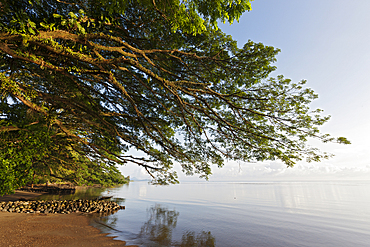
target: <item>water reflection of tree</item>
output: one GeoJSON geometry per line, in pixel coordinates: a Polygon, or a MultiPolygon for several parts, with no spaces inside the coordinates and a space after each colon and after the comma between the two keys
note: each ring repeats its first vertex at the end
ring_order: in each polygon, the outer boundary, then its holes
{"type": "MultiPolygon", "coordinates": [[[[103,193],[109,189],[110,188],[98,187],[78,187],[75,192],[76,193],[70,194],[45,194],[40,196],[35,199],[38,200],[76,200],[80,199],[89,200],[95,200],[101,197],[103,193]]],[[[120,205],[124,205],[125,199],[123,198],[114,197],[109,199],[111,201],[115,202],[120,205]]]]}
{"type": "Polygon", "coordinates": [[[215,246],[215,239],[210,232],[201,231],[203,232],[197,234],[194,232],[189,231],[183,234],[181,242],[172,241],[172,230],[176,227],[179,214],[176,210],[168,210],[168,209],[159,205],[155,205],[148,209],[149,217],[148,221],[143,225],[139,234],[139,238],[146,243],[146,238],[147,239],[155,243],[159,246],[174,246],[185,247],[208,246],[210,247],[215,246]]]}
{"type": "Polygon", "coordinates": [[[176,227],[177,221],[179,214],[176,210],[169,210],[166,208],[157,205],[148,209],[149,217],[148,221],[143,225],[139,234],[139,238],[146,238],[157,243],[161,245],[170,246],[172,238],[172,230],[176,227]]]}
{"type": "Polygon", "coordinates": [[[187,232],[184,234],[183,234],[181,243],[177,243],[173,245],[175,246],[184,247],[199,247],[203,246],[210,247],[215,246],[215,239],[210,232],[203,231],[197,235],[196,234],[195,232],[187,232]]]}
{"type": "Polygon", "coordinates": [[[49,194],[42,195],[38,197],[37,196],[37,200],[70,200],[85,199],[90,200],[98,198],[106,189],[106,188],[86,187],[77,188],[74,194],[57,195],[49,194]]]}

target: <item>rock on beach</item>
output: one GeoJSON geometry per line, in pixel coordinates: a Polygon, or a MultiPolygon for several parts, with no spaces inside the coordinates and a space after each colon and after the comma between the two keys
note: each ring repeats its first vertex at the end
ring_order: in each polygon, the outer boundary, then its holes
{"type": "Polygon", "coordinates": [[[121,209],[124,209],[125,207],[119,205],[115,202],[103,200],[83,200],[64,200],[60,201],[56,200],[48,201],[18,201],[0,202],[0,211],[6,212],[21,213],[49,213],[69,214],[75,212],[89,213],[106,214],[111,214],[121,209]]]}

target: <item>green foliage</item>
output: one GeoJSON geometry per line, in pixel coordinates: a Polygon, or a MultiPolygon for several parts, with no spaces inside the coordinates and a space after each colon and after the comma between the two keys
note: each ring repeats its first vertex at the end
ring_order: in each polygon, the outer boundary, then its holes
{"type": "MultiPolygon", "coordinates": [[[[94,181],[116,180],[116,164],[134,163],[145,168],[158,183],[177,183],[177,174],[172,171],[173,161],[179,162],[187,175],[196,173],[207,179],[211,172],[211,164],[223,166],[225,159],[250,161],[281,160],[290,166],[305,157],[310,161],[317,161],[330,156],[306,144],[310,137],[326,142],[350,143],[344,138],[334,139],[328,135],[320,133],[318,128],[330,118],[321,115],[321,110],[310,110],[309,103],[318,96],[309,88],[305,88],[305,81],[295,83],[281,76],[269,79],[269,74],[276,69],[273,65],[278,49],[249,41],[240,49],[234,40],[217,29],[217,20],[236,21],[244,11],[251,10],[249,1],[126,1],[77,1],[71,4],[60,1],[2,1],[0,8],[0,76],[3,101],[2,109],[18,106],[39,114],[39,124],[31,125],[32,121],[3,122],[4,143],[14,143],[14,137],[23,140],[28,138],[27,132],[22,132],[25,127],[34,128],[37,153],[29,153],[30,161],[21,166],[37,167],[31,159],[40,160],[38,167],[41,175],[47,171],[41,157],[50,157],[53,149],[39,143],[59,146],[54,157],[62,158],[63,162],[51,161],[52,169],[70,180],[86,181],[85,176],[94,181]],[[130,147],[144,152],[147,157],[133,157],[126,154],[130,147]],[[65,156],[70,158],[69,166],[64,169],[65,156]],[[13,133],[12,128],[21,129],[13,133]]],[[[9,118],[13,110],[4,113],[4,120],[9,118]]],[[[9,154],[3,158],[11,162],[9,154]]],[[[26,148],[32,143],[24,142],[26,148]]]]}
{"type": "Polygon", "coordinates": [[[9,105],[5,102],[1,102],[0,108],[2,116],[7,116],[0,120],[0,193],[1,195],[11,193],[13,190],[30,183],[63,182],[68,181],[78,185],[86,184],[84,185],[100,184],[108,186],[126,183],[125,179],[119,172],[115,166],[93,162],[88,160],[74,143],[62,133],[58,133],[56,129],[46,125],[47,121],[38,114],[30,110],[19,104],[14,104],[9,105]]]}
{"type": "MultiPolygon", "coordinates": [[[[18,33],[24,33],[35,34],[38,29],[37,24],[44,28],[51,30],[56,30],[62,26],[67,26],[83,33],[85,33],[82,23],[97,25],[100,27],[104,24],[108,24],[115,23],[115,16],[120,15],[125,15],[133,5],[141,6],[143,10],[155,11],[158,17],[164,19],[169,26],[172,32],[180,31],[194,35],[202,33],[207,30],[218,29],[217,21],[233,23],[236,19],[237,22],[243,13],[252,10],[250,0],[214,0],[210,1],[203,0],[199,1],[189,0],[182,1],[176,0],[157,1],[149,0],[118,0],[110,1],[102,0],[74,1],[70,3],[59,1],[20,1],[15,3],[9,0],[2,0],[0,11],[5,12],[10,12],[8,24],[16,28],[18,33]],[[37,23],[31,20],[32,17],[39,17],[37,23]],[[54,13],[52,9],[58,9],[59,13],[54,13]],[[41,19],[40,13],[43,15],[41,19]],[[51,21],[55,23],[47,23],[51,21]]],[[[14,28],[10,28],[3,24],[1,27],[10,31],[14,33],[14,28]]]]}

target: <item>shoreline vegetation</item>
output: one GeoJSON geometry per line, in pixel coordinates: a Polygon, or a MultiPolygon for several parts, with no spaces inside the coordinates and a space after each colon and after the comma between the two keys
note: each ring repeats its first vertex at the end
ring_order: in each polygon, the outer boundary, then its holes
{"type": "Polygon", "coordinates": [[[105,214],[113,213],[120,209],[124,209],[124,207],[105,199],[97,196],[95,200],[64,200],[60,201],[54,200],[38,200],[45,196],[58,196],[68,194],[74,194],[92,187],[87,186],[57,185],[34,185],[33,188],[26,187],[16,190],[14,194],[6,195],[0,197],[0,246],[129,246],[133,247],[137,245],[126,245],[126,241],[114,240],[114,237],[108,237],[98,229],[91,225],[92,215],[100,210],[105,214]],[[36,210],[30,206],[38,207],[47,206],[52,213],[44,213],[49,211],[42,210],[36,210]],[[13,213],[8,211],[10,207],[18,205],[18,213],[14,213],[16,206],[12,208],[13,213]],[[89,211],[86,206],[90,203],[89,209],[95,206],[95,212],[89,211]],[[53,201],[58,206],[51,206],[53,201]],[[59,193],[56,195],[50,192],[59,193]],[[65,210],[69,206],[69,211],[65,210]],[[85,207],[85,212],[81,209],[85,207]],[[7,204],[7,209],[4,208],[7,204]]]}

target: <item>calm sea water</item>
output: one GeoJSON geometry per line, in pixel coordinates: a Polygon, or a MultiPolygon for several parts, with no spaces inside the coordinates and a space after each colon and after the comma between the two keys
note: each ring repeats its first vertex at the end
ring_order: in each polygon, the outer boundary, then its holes
{"type": "Polygon", "coordinates": [[[111,235],[132,244],[144,246],[286,246],[336,246],[370,246],[370,181],[343,181],[327,182],[285,182],[231,183],[222,182],[192,183],[183,183],[178,185],[164,186],[156,186],[150,185],[146,182],[134,182],[122,187],[107,190],[103,194],[123,198],[126,209],[120,211],[113,215],[96,219],[109,227],[96,223],[95,225],[111,235]]]}

